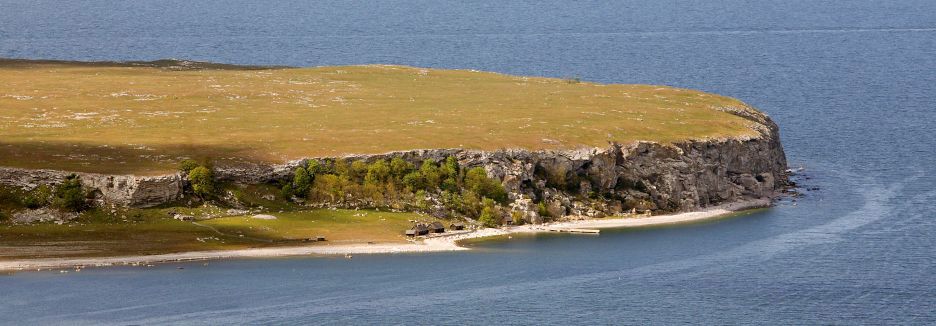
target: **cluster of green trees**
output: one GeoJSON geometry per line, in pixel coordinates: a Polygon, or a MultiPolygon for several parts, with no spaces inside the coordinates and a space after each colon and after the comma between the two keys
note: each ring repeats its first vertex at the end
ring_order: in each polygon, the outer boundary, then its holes
{"type": "Polygon", "coordinates": [[[362,160],[348,161],[342,159],[319,161],[310,161],[305,165],[297,168],[289,182],[284,182],[281,188],[281,194],[286,198],[296,198],[318,202],[340,204],[364,201],[375,207],[391,207],[429,210],[429,204],[426,200],[427,194],[438,194],[446,208],[477,218],[483,216],[486,211],[493,221],[496,207],[507,202],[507,193],[499,180],[489,177],[483,167],[465,168],[460,166],[454,157],[448,157],[441,162],[428,159],[417,165],[397,157],[390,160],[379,159],[369,163],[362,160]]]}
{"type": "MultiPolygon", "coordinates": [[[[350,161],[342,159],[311,160],[294,170],[292,176],[280,184],[280,197],[287,200],[340,205],[351,205],[429,211],[431,207],[428,198],[433,197],[438,198],[446,209],[474,218],[479,218],[488,226],[498,225],[508,198],[506,190],[498,179],[489,177],[483,167],[467,168],[460,166],[454,157],[448,157],[440,162],[428,159],[418,164],[411,163],[399,157],[390,160],[380,159],[370,162],[359,160],[350,161]]],[[[187,159],[180,164],[180,170],[187,175],[193,193],[203,200],[215,199],[219,186],[213,178],[211,167],[187,159]]]]}
{"type": "Polygon", "coordinates": [[[91,207],[91,203],[90,192],[82,185],[80,177],[74,174],[70,174],[63,182],[52,187],[45,185],[41,185],[25,193],[19,200],[21,205],[31,209],[50,206],[55,208],[77,212],[85,210],[91,207]]]}

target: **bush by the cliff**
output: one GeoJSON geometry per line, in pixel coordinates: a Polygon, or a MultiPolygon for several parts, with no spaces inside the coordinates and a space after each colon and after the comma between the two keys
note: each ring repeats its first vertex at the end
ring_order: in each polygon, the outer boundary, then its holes
{"type": "Polygon", "coordinates": [[[204,166],[199,166],[189,171],[188,178],[194,194],[203,199],[207,199],[213,196],[216,190],[214,178],[211,170],[204,166]]]}
{"type": "Polygon", "coordinates": [[[73,174],[67,177],[65,181],[56,186],[52,203],[57,208],[78,212],[88,208],[88,192],[84,189],[79,176],[73,174]]]}
{"type": "Polygon", "coordinates": [[[21,204],[27,208],[34,209],[45,206],[49,204],[52,198],[52,189],[46,185],[40,185],[25,194],[21,198],[21,204]]]}

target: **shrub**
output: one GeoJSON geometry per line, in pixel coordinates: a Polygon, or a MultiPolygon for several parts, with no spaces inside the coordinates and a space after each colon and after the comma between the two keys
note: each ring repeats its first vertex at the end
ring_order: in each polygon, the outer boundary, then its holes
{"type": "Polygon", "coordinates": [[[458,184],[455,178],[451,177],[447,177],[442,181],[441,188],[443,190],[454,192],[458,192],[459,190],[458,184]]]}
{"type": "Polygon", "coordinates": [[[210,198],[215,192],[215,186],[211,170],[204,166],[199,166],[189,171],[188,178],[190,182],[194,193],[202,199],[210,198]]]}
{"type": "Polygon", "coordinates": [[[460,194],[446,191],[443,191],[441,194],[442,203],[446,208],[458,211],[464,211],[464,199],[460,194]]]}
{"type": "Polygon", "coordinates": [[[567,170],[564,166],[560,166],[553,170],[548,171],[547,182],[547,186],[557,189],[562,190],[566,189],[568,182],[568,174],[567,170]]]}
{"type": "Polygon", "coordinates": [[[179,166],[179,170],[186,174],[190,173],[192,170],[200,166],[200,164],[195,161],[190,159],[187,159],[180,162],[179,166]]]}
{"type": "Polygon", "coordinates": [[[35,209],[44,206],[48,205],[53,194],[51,189],[45,185],[41,185],[26,193],[21,199],[21,204],[26,207],[31,209],[35,209]]]}
{"type": "Polygon", "coordinates": [[[459,211],[468,216],[473,217],[479,217],[483,208],[483,204],[481,198],[477,197],[479,196],[473,192],[469,191],[464,191],[462,198],[462,206],[459,211]]]}
{"type": "Polygon", "coordinates": [[[464,184],[467,190],[474,192],[483,197],[489,198],[501,203],[507,202],[507,194],[506,190],[498,180],[492,178],[488,178],[486,171],[483,168],[477,167],[467,171],[464,184]]]}
{"type": "Polygon", "coordinates": [[[288,201],[289,200],[294,196],[296,195],[296,193],[291,183],[285,183],[280,189],[280,197],[288,201]]]}
{"type": "Polygon", "coordinates": [[[73,174],[66,177],[64,182],[55,187],[55,197],[53,201],[54,206],[63,209],[79,212],[87,207],[87,193],[83,187],[79,176],[73,174]]]}
{"type": "Polygon", "coordinates": [[[494,209],[490,207],[484,207],[478,219],[479,222],[486,227],[497,227],[500,223],[497,218],[494,209]]]}
{"type": "Polygon", "coordinates": [[[423,211],[425,211],[429,210],[429,202],[427,199],[427,193],[423,190],[418,190],[415,194],[415,199],[414,201],[417,208],[423,211]]]}
{"type": "Polygon", "coordinates": [[[537,211],[540,216],[545,217],[550,217],[550,213],[545,203],[544,202],[540,202],[537,206],[537,211]]]}
{"type": "Polygon", "coordinates": [[[307,196],[312,184],[313,178],[304,167],[299,167],[295,170],[293,180],[291,186],[292,194],[301,197],[305,197],[307,196]]]}
{"type": "Polygon", "coordinates": [[[523,225],[525,221],[524,221],[522,212],[517,211],[512,211],[511,213],[512,223],[515,225],[523,225]]]}

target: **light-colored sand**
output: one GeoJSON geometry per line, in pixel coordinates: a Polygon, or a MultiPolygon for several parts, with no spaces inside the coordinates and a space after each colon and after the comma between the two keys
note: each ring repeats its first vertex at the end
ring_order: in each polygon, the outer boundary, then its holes
{"type": "Polygon", "coordinates": [[[120,265],[137,265],[164,262],[241,258],[249,258],[321,255],[383,254],[457,251],[470,249],[458,245],[459,241],[463,240],[522,233],[548,232],[543,228],[557,229],[568,228],[616,228],[661,225],[693,222],[716,217],[742,210],[770,206],[770,200],[764,199],[729,204],[694,212],[647,217],[627,218],[592,219],[551,223],[547,225],[529,225],[508,227],[497,229],[490,228],[472,231],[456,232],[429,238],[422,241],[405,244],[385,243],[365,244],[316,245],[293,247],[265,248],[234,250],[203,251],[141,256],[72,258],[27,259],[23,260],[0,261],[0,271],[12,271],[120,265]]]}

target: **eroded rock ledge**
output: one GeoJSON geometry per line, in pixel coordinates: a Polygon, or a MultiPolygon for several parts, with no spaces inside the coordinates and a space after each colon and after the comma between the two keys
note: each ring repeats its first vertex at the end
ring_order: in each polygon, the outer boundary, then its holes
{"type": "MultiPolygon", "coordinates": [[[[610,144],[602,148],[584,148],[573,150],[552,150],[532,151],[520,149],[485,151],[462,149],[427,149],[372,155],[353,155],[344,159],[372,161],[400,157],[414,163],[429,159],[442,160],[448,156],[456,156],[461,166],[485,168],[490,176],[500,179],[509,193],[511,209],[523,212],[525,219],[532,222],[542,221],[533,203],[544,202],[552,216],[574,215],[603,216],[631,210],[644,211],[687,211],[723,203],[753,198],[772,197],[789,182],[786,175],[787,163],[775,124],[763,115],[744,112],[753,123],[759,124],[759,136],[742,139],[697,140],[671,144],[644,142],[628,144],[610,144]],[[571,180],[577,184],[557,188],[556,180],[571,180]]],[[[110,204],[137,207],[150,207],[172,202],[182,197],[186,180],[181,174],[154,176],[110,175],[77,172],[82,180],[102,201],[110,204]]],[[[294,168],[305,162],[301,160],[279,165],[262,165],[216,168],[215,175],[219,180],[238,183],[253,184],[289,179],[294,168]]],[[[60,183],[70,172],[61,171],[0,168],[0,184],[28,189],[44,184],[60,183]]]]}

